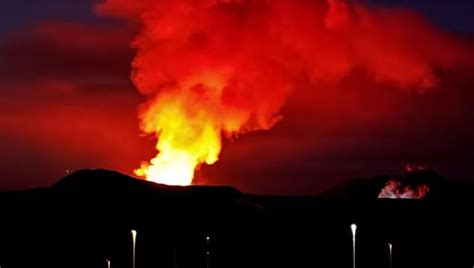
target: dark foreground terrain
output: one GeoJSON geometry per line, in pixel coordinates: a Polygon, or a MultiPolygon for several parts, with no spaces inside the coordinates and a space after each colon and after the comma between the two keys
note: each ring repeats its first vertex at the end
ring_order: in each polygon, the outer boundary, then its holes
{"type": "Polygon", "coordinates": [[[388,242],[393,243],[393,267],[407,268],[438,267],[454,268],[461,267],[471,268],[474,264],[474,189],[469,185],[454,184],[430,172],[411,174],[412,179],[428,183],[432,189],[424,200],[397,200],[377,199],[378,194],[389,178],[384,176],[371,179],[355,181],[347,185],[342,185],[320,196],[293,197],[289,196],[261,196],[246,194],[229,187],[171,187],[138,180],[114,172],[102,170],[83,170],[70,175],[51,187],[20,192],[0,192],[0,264],[1,268],[18,267],[82,267],[86,268],[107,267],[105,259],[111,259],[113,268],[132,267],[131,228],[138,231],[136,267],[203,268],[207,266],[206,251],[210,250],[209,267],[223,268],[276,267],[300,268],[305,267],[352,268],[352,237],[349,224],[357,222],[357,267],[389,267],[388,242]],[[209,246],[205,240],[210,237],[209,246]]]}

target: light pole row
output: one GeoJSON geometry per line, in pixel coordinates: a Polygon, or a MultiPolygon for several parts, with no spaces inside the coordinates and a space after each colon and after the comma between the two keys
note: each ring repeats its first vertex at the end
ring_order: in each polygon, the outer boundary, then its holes
{"type": "MultiPolygon", "coordinates": [[[[351,224],[352,240],[353,258],[353,268],[356,268],[356,241],[357,225],[355,224],[351,224]]],[[[392,259],[393,245],[390,243],[388,243],[389,251],[389,268],[392,268],[392,259]]]]}
{"type": "MultiPolygon", "coordinates": [[[[131,230],[132,240],[132,267],[135,268],[136,266],[136,247],[137,231],[135,230],[131,230]]],[[[106,259],[107,268],[111,268],[111,261],[110,259],[106,259]]]]}
{"type": "MultiPolygon", "coordinates": [[[[352,250],[353,264],[353,268],[356,268],[356,243],[357,225],[355,224],[351,224],[350,229],[351,227],[352,237],[352,250]]],[[[135,230],[131,230],[132,240],[132,268],[136,268],[136,251],[137,231],[135,230]]],[[[210,268],[210,251],[209,246],[210,242],[210,238],[208,235],[206,238],[206,268],[210,268]]],[[[388,243],[389,251],[389,268],[392,268],[392,260],[393,245],[390,243],[388,243]]],[[[107,260],[106,258],[107,268],[111,268],[111,262],[108,258],[107,260]]]]}

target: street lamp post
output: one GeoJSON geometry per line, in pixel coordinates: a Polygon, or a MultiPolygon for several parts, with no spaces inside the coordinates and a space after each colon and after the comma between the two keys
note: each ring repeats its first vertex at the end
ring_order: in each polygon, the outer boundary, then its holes
{"type": "Polygon", "coordinates": [[[353,260],[353,268],[356,268],[356,236],[357,226],[356,224],[352,224],[351,227],[352,234],[352,238],[353,260]]]}
{"type": "Polygon", "coordinates": [[[389,249],[389,268],[392,268],[392,259],[393,261],[392,256],[393,247],[391,243],[388,243],[389,249]]]}
{"type": "Polygon", "coordinates": [[[136,230],[132,230],[131,232],[132,236],[132,267],[135,268],[136,264],[136,244],[137,232],[136,230]]]}
{"type": "Polygon", "coordinates": [[[206,268],[209,268],[210,266],[210,248],[209,246],[210,242],[210,238],[208,235],[206,238],[206,268]]]}

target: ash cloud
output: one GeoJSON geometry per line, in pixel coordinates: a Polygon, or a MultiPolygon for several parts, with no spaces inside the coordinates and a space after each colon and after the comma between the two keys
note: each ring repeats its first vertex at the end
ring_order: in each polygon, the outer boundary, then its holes
{"type": "MultiPolygon", "coordinates": [[[[337,0],[317,1],[304,0],[260,1],[243,0],[227,1],[182,0],[176,1],[139,1],[107,0],[96,7],[99,15],[119,17],[138,24],[140,29],[132,44],[136,54],[132,64],[133,71],[131,77],[138,91],[149,98],[140,113],[143,131],[157,136],[158,140],[164,135],[180,149],[184,141],[197,139],[210,128],[216,139],[221,140],[221,135],[234,136],[252,131],[269,129],[282,119],[281,112],[289,97],[299,90],[305,90],[305,96],[323,96],[326,84],[342,83],[356,74],[361,74],[385,90],[396,88],[407,93],[424,93],[440,85],[440,72],[456,69],[471,69],[473,61],[473,48],[472,44],[433,27],[424,17],[408,10],[392,8],[374,8],[355,2],[337,0]],[[184,137],[178,133],[170,132],[167,126],[155,123],[160,116],[168,113],[169,103],[179,103],[187,126],[197,126],[190,132],[197,133],[195,137],[184,137]],[[206,128],[197,127],[206,121],[206,128]]],[[[198,162],[211,164],[215,162],[221,146],[215,146],[219,149],[210,157],[206,155],[198,156],[198,162]]],[[[344,103],[330,99],[328,109],[340,109],[344,103]]],[[[381,106],[380,110],[373,111],[374,115],[387,109],[381,106]]],[[[157,149],[162,152],[164,146],[158,142],[157,149]]]]}

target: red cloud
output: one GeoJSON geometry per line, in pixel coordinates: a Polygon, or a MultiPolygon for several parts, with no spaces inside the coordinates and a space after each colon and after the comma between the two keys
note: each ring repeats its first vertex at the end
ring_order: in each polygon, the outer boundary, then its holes
{"type": "MultiPolygon", "coordinates": [[[[136,63],[141,72],[149,73],[164,68],[171,82],[200,64],[239,63],[235,78],[243,78],[248,86],[259,73],[259,67],[273,65],[264,60],[274,60],[289,70],[272,76],[242,92],[228,87],[226,98],[230,103],[251,107],[264,101],[278,99],[279,91],[271,91],[272,77],[288,82],[296,89],[282,112],[284,119],[271,131],[242,136],[237,142],[226,141],[221,162],[214,166],[203,168],[198,177],[202,182],[234,185],[251,192],[296,193],[313,193],[334,184],[336,180],[399,170],[404,163],[412,161],[426,163],[443,172],[455,170],[468,170],[473,149],[471,70],[472,52],[471,44],[433,28],[422,17],[406,10],[370,9],[332,1],[332,7],[322,1],[275,1],[281,4],[274,7],[275,16],[266,16],[255,6],[241,7],[246,1],[235,1],[234,5],[222,5],[212,18],[223,23],[213,25],[212,31],[183,27],[170,32],[176,38],[157,47],[151,30],[142,32],[143,50],[157,56],[156,61],[136,63]],[[405,92],[415,89],[428,92],[421,96],[405,92]],[[188,47],[174,47],[173,40],[183,41],[188,47]],[[260,46],[254,42],[253,38],[267,46],[260,46]],[[440,90],[428,90],[435,84],[440,90]]],[[[56,22],[39,24],[31,28],[16,32],[0,44],[0,91],[0,154],[5,156],[0,169],[4,189],[50,184],[63,174],[65,169],[104,167],[130,172],[140,160],[153,155],[153,142],[138,137],[136,107],[142,98],[131,86],[129,80],[133,51],[129,48],[134,29],[124,26],[103,26],[56,22]]],[[[120,15],[138,21],[143,8],[156,1],[130,1],[108,0],[97,9],[103,14],[120,15]]],[[[156,80],[139,81],[152,86],[141,91],[154,94],[156,80]]],[[[166,22],[175,22],[177,9],[171,9],[166,22]]],[[[162,5],[174,6],[178,1],[158,1],[162,5]]],[[[199,17],[182,18],[182,26],[199,17]]],[[[265,69],[270,73],[283,69],[265,69]]]]}
{"type": "MultiPolygon", "coordinates": [[[[408,94],[414,91],[425,92],[442,84],[440,73],[459,68],[472,68],[474,61],[472,44],[433,27],[421,16],[408,10],[396,9],[382,9],[342,0],[296,1],[292,0],[268,1],[237,0],[233,1],[181,0],[166,0],[162,1],[140,0],[132,4],[119,0],[106,0],[97,7],[100,14],[122,17],[128,21],[139,22],[140,28],[132,44],[136,53],[132,63],[132,79],[138,91],[148,98],[140,114],[143,131],[158,137],[157,149],[161,152],[150,162],[161,168],[168,168],[163,163],[170,163],[171,168],[177,166],[169,157],[177,152],[184,153],[191,164],[186,173],[203,163],[212,164],[218,159],[223,135],[234,136],[256,130],[268,130],[280,121],[283,108],[292,94],[303,94],[302,100],[312,99],[309,110],[316,117],[324,117],[326,112],[331,111],[337,122],[355,124],[347,119],[363,118],[362,122],[370,122],[387,114],[391,116],[396,100],[390,101],[391,89],[398,88],[408,94]],[[368,83],[375,82],[381,92],[376,94],[357,84],[344,83],[357,76],[368,79],[368,83]],[[343,83],[349,92],[338,91],[324,92],[343,83]],[[180,122],[179,128],[169,122],[180,122]],[[365,105],[354,101],[360,99],[365,105]]],[[[335,123],[327,119],[314,127],[323,128],[335,123]]],[[[301,120],[312,127],[312,118],[305,117],[301,120]]],[[[151,167],[155,174],[168,173],[151,167]]]]}

